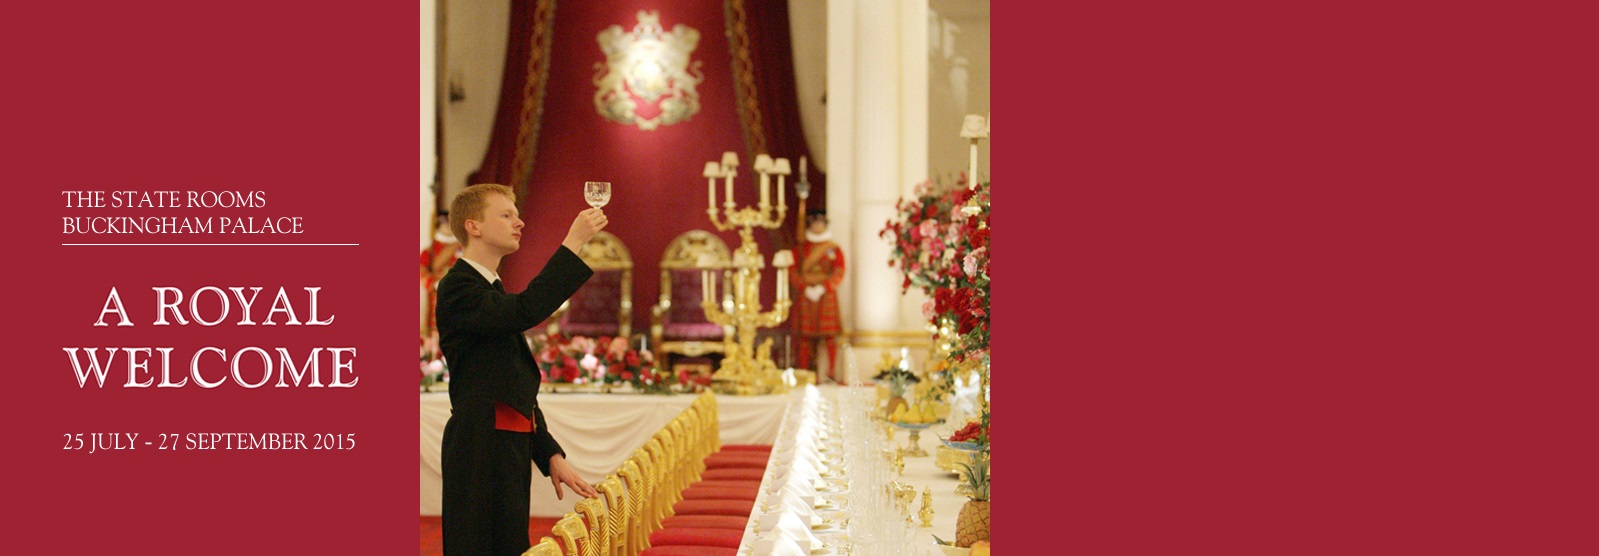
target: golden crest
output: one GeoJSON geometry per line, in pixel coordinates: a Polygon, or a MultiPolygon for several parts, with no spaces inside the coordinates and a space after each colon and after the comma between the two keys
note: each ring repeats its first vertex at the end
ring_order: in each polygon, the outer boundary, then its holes
{"type": "Polygon", "coordinates": [[[699,40],[699,32],[682,24],[675,25],[669,34],[659,24],[659,11],[652,10],[637,12],[638,22],[630,32],[624,32],[621,26],[613,25],[600,32],[596,37],[608,61],[595,66],[598,72],[593,81],[597,88],[594,98],[595,108],[605,118],[624,125],[636,125],[643,131],[687,120],[700,109],[696,87],[705,78],[699,68],[702,62],[689,59],[699,40]]]}

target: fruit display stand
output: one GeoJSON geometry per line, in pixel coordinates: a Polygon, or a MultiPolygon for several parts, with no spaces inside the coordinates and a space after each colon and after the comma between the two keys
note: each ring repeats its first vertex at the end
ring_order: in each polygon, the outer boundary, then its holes
{"type": "Polygon", "coordinates": [[[973,464],[980,455],[979,451],[956,448],[946,445],[939,445],[935,452],[935,463],[936,467],[950,473],[960,473],[959,463],[973,464]]]}
{"type": "MultiPolygon", "coordinates": [[[[905,457],[903,471],[897,480],[909,485],[919,492],[926,488],[931,488],[934,515],[931,528],[916,528],[916,545],[926,547],[926,553],[932,555],[957,554],[967,554],[967,549],[950,549],[946,551],[938,546],[934,536],[949,542],[955,542],[957,517],[968,498],[955,492],[962,482],[959,476],[938,467],[936,458],[926,457],[905,457]]],[[[934,425],[926,432],[948,436],[953,428],[949,423],[934,425]]],[[[920,500],[914,510],[919,509],[920,500]]]]}

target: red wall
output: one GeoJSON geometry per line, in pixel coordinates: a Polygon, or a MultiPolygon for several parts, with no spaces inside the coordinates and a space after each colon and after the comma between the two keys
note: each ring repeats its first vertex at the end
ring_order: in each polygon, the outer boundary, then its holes
{"type": "MultiPolygon", "coordinates": [[[[565,235],[576,213],[588,208],[581,195],[584,181],[611,181],[613,198],[605,208],[610,223],[606,230],[620,237],[634,257],[633,330],[646,332],[651,308],[659,297],[659,259],[669,241],[686,230],[703,229],[714,232],[707,217],[706,181],[701,175],[705,161],[719,160],[724,150],[740,153],[740,176],[735,181],[735,199],[742,205],[758,200],[758,183],[745,145],[737,112],[722,2],[683,1],[632,1],[586,4],[581,9],[559,4],[555,16],[551,64],[534,169],[523,212],[527,225],[521,250],[507,258],[501,272],[514,289],[533,277],[565,235]],[[700,41],[689,60],[698,61],[705,78],[697,87],[701,110],[684,122],[647,131],[609,121],[599,114],[593,105],[595,66],[606,61],[595,36],[613,23],[631,31],[638,10],[659,10],[662,27],[668,31],[680,23],[700,31],[700,41]]],[[[796,200],[790,182],[788,194],[791,209],[786,227],[776,232],[792,236],[796,200]]],[[[768,232],[757,230],[756,236],[769,263],[773,251],[768,232]]],[[[775,277],[768,269],[762,297],[769,302],[774,297],[775,277]]],[[[717,234],[734,250],[739,244],[738,233],[732,230],[717,234]]],[[[718,205],[723,202],[721,183],[717,185],[718,205]]]]}

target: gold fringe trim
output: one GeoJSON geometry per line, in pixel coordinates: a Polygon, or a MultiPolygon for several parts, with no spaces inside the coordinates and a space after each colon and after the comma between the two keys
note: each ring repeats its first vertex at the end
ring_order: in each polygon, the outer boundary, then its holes
{"type": "Polygon", "coordinates": [[[511,183],[519,203],[526,199],[533,169],[550,63],[549,55],[553,31],[555,0],[537,0],[534,9],[526,78],[523,90],[523,103],[515,150],[511,183]]]}
{"type": "Polygon", "coordinates": [[[748,161],[757,155],[766,153],[766,142],[755,81],[747,25],[747,15],[743,0],[727,0],[725,7],[725,16],[732,60],[732,69],[736,102],[746,144],[748,161]]]}

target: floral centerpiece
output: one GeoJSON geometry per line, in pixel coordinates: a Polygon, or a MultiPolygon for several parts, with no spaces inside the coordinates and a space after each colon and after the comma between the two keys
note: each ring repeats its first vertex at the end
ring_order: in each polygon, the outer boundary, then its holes
{"type": "Polygon", "coordinates": [[[600,358],[598,364],[603,374],[603,380],[608,384],[627,384],[637,391],[645,393],[671,393],[673,382],[672,372],[658,369],[653,352],[632,349],[625,338],[602,338],[600,344],[607,346],[600,358]]]}
{"type": "Polygon", "coordinates": [[[874,382],[887,392],[888,404],[885,410],[885,415],[892,415],[895,411],[908,403],[905,397],[912,387],[922,380],[907,368],[908,363],[902,360],[896,361],[890,352],[884,350],[878,365],[878,372],[874,377],[874,382]]]}
{"type": "MultiPolygon", "coordinates": [[[[981,406],[981,420],[964,425],[946,443],[988,449],[988,413],[986,397],[990,323],[990,221],[990,182],[983,182],[969,188],[964,178],[948,185],[928,181],[917,186],[913,195],[896,202],[897,215],[887,222],[880,235],[893,246],[889,266],[898,267],[904,276],[902,292],[917,286],[928,298],[921,309],[929,322],[934,344],[924,395],[938,400],[954,392],[958,379],[982,381],[977,400],[981,406]]],[[[984,512],[982,522],[986,525],[986,494],[980,501],[984,512]]]]}
{"type": "Polygon", "coordinates": [[[949,185],[926,182],[917,186],[914,197],[903,199],[896,203],[897,215],[886,224],[879,236],[891,242],[893,254],[889,264],[900,268],[904,276],[902,292],[918,286],[930,299],[923,306],[923,314],[940,328],[950,330],[950,357],[957,361],[983,357],[988,350],[989,324],[989,182],[983,182],[969,189],[963,179],[949,185]],[[967,214],[966,208],[975,208],[975,214],[967,214]]]}
{"type": "MultiPolygon", "coordinates": [[[[540,334],[532,338],[530,346],[540,373],[542,382],[552,384],[584,384],[592,381],[594,375],[585,373],[580,361],[592,357],[593,341],[581,336],[568,339],[558,334],[548,335],[540,334]]],[[[594,358],[593,363],[597,365],[598,360],[594,358]]]]}
{"type": "Polygon", "coordinates": [[[676,373],[677,391],[697,393],[707,390],[712,385],[712,375],[689,372],[676,373]]]}
{"type": "Polygon", "coordinates": [[[582,336],[565,337],[558,334],[552,335],[539,334],[533,337],[530,346],[544,382],[555,384],[586,384],[607,386],[626,385],[637,391],[647,393],[670,393],[677,382],[671,372],[660,370],[651,351],[633,349],[626,338],[602,336],[596,339],[582,336]]]}

